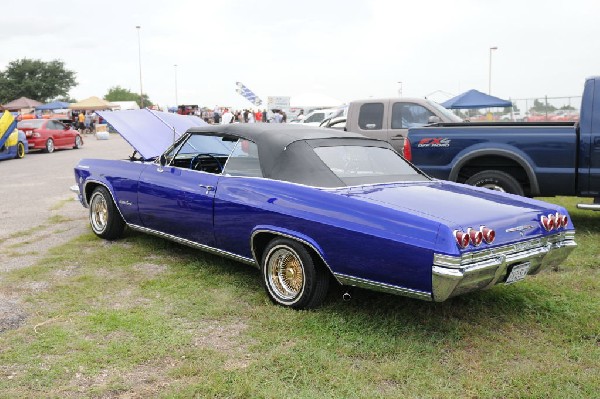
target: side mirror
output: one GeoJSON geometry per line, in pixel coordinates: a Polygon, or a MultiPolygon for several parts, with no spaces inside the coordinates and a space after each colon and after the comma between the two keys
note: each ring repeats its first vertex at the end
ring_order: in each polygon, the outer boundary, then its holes
{"type": "Polygon", "coordinates": [[[166,155],[162,154],[159,159],[159,162],[162,168],[163,167],[166,165],[167,161],[166,155]]]}
{"type": "Polygon", "coordinates": [[[428,124],[440,123],[441,121],[441,119],[437,116],[430,116],[428,119],[428,124]]]}
{"type": "Polygon", "coordinates": [[[68,125],[64,125],[64,130],[69,130],[69,126],[68,125]]]}

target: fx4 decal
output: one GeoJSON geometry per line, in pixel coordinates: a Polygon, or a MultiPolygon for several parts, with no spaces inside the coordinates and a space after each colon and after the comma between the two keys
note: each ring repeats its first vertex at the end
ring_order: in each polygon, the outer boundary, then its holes
{"type": "Polygon", "coordinates": [[[450,145],[451,139],[447,138],[424,138],[419,141],[418,146],[419,148],[428,147],[449,147],[450,145]]]}

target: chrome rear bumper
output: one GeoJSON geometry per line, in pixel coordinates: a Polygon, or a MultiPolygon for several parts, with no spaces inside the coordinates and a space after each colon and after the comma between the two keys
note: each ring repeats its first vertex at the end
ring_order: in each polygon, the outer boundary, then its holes
{"type": "Polygon", "coordinates": [[[547,237],[543,237],[478,252],[465,254],[461,257],[436,254],[434,258],[434,264],[432,268],[432,299],[437,302],[441,302],[451,297],[472,291],[490,288],[494,285],[505,281],[509,270],[514,265],[529,262],[530,266],[528,274],[533,275],[545,269],[556,266],[563,262],[577,245],[574,239],[575,231],[565,231],[547,237]]]}

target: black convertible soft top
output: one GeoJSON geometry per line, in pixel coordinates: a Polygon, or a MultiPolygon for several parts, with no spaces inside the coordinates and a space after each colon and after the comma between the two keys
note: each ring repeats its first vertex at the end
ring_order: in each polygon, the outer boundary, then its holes
{"type": "Polygon", "coordinates": [[[352,145],[387,148],[393,150],[390,144],[386,142],[369,138],[359,134],[330,129],[303,126],[299,124],[237,124],[213,125],[190,128],[187,133],[219,136],[234,139],[241,138],[249,140],[257,144],[260,164],[264,177],[268,178],[321,187],[337,187],[345,185],[322,161],[312,149],[318,147],[352,145]]]}

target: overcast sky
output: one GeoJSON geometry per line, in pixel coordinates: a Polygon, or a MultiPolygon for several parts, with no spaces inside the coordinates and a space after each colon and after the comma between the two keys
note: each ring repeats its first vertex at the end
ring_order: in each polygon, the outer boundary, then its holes
{"type": "Polygon", "coordinates": [[[269,96],[295,96],[305,93],[319,93],[345,101],[362,98],[398,95],[401,80],[404,96],[422,97],[436,92],[435,98],[448,99],[444,93],[458,94],[471,88],[488,92],[490,47],[499,47],[492,55],[492,94],[504,98],[580,95],[585,77],[600,74],[600,0],[555,0],[428,0],[394,1],[372,0],[304,0],[293,2],[282,0],[155,1],[107,0],[99,2],[29,0],[26,8],[19,5],[8,17],[4,12],[0,26],[0,70],[4,69],[10,61],[26,57],[46,61],[60,59],[77,74],[78,86],[71,90],[71,97],[80,100],[93,95],[103,97],[111,86],[119,85],[137,93],[140,89],[137,28],[139,24],[143,89],[153,101],[163,106],[175,104],[175,76],[176,72],[179,104],[250,106],[235,90],[235,82],[240,80],[264,100],[269,96]]]}

